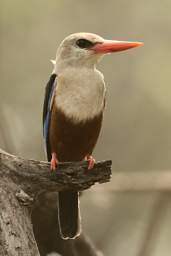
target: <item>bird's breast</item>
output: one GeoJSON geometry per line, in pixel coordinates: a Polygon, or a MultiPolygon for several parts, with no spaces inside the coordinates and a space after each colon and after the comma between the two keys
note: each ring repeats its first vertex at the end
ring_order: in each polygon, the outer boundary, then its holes
{"type": "Polygon", "coordinates": [[[95,70],[83,69],[77,70],[73,69],[69,69],[62,74],[58,76],[58,84],[56,88],[55,101],[56,107],[60,109],[68,118],[72,118],[76,122],[81,122],[90,119],[92,119],[103,111],[104,106],[105,94],[105,86],[103,76],[99,71],[95,70]]]}

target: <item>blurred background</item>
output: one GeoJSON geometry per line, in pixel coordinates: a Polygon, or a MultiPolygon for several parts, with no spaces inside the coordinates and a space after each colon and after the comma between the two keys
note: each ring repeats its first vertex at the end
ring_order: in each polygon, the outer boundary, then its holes
{"type": "MultiPolygon", "coordinates": [[[[161,170],[171,169],[171,99],[171,35],[170,31],[171,21],[170,9],[171,4],[169,0],[161,1],[157,0],[131,1],[117,0],[113,1],[53,0],[48,1],[40,0],[20,1],[0,0],[0,119],[0,147],[11,153],[24,157],[45,160],[42,133],[42,108],[45,86],[52,71],[50,60],[55,57],[57,47],[64,37],[75,32],[91,32],[96,33],[108,39],[144,41],[145,45],[127,52],[113,54],[104,58],[98,67],[104,74],[108,91],[103,129],[94,154],[97,160],[112,159],[113,163],[113,172],[119,172],[161,170]]],[[[81,200],[81,207],[84,231],[92,238],[96,245],[106,256],[157,256],[162,255],[169,256],[171,249],[171,203],[170,194],[156,193],[114,193],[105,186],[102,190],[85,192],[81,200]]]]}

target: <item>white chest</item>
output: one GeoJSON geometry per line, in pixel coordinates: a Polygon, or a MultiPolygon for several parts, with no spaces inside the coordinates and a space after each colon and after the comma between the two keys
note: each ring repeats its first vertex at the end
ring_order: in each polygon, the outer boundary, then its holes
{"type": "Polygon", "coordinates": [[[103,79],[103,75],[98,71],[93,69],[80,69],[81,70],[75,69],[69,69],[67,70],[57,77],[57,84],[55,96],[55,101],[56,107],[61,109],[67,116],[72,118],[76,121],[83,121],[88,119],[92,119],[93,117],[98,115],[103,110],[104,106],[105,94],[106,89],[105,88],[105,84],[103,79]]]}

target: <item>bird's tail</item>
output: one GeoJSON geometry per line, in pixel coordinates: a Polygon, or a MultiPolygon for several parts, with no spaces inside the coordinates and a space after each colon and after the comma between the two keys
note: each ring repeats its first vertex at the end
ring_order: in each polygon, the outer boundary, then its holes
{"type": "Polygon", "coordinates": [[[80,220],[79,201],[78,192],[74,192],[69,190],[70,191],[59,192],[58,203],[58,213],[60,232],[63,239],[73,239],[77,237],[80,233],[80,220]]]}

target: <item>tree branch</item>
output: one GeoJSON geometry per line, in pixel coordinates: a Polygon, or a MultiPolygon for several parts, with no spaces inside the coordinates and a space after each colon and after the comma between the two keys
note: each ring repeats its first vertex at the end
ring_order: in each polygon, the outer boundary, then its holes
{"type": "Polygon", "coordinates": [[[60,236],[57,215],[57,192],[64,190],[74,190],[81,191],[90,187],[96,183],[102,183],[110,181],[111,171],[111,161],[104,161],[96,163],[92,171],[88,171],[86,162],[68,163],[59,163],[57,171],[51,172],[49,163],[40,161],[30,160],[26,160],[16,156],[11,155],[0,149],[0,176],[1,174],[0,184],[0,255],[5,256],[15,256],[19,255],[36,256],[45,256],[48,252],[55,251],[59,252],[62,256],[75,256],[80,255],[84,249],[87,256],[99,256],[98,252],[89,239],[83,234],[77,239],[64,241],[60,236]]]}
{"type": "Polygon", "coordinates": [[[111,176],[111,161],[102,161],[95,164],[93,170],[87,170],[87,162],[75,162],[59,163],[57,171],[50,171],[50,167],[49,163],[41,161],[23,159],[19,157],[11,155],[1,150],[0,151],[0,171],[1,175],[9,177],[17,184],[28,194],[35,194],[40,193],[43,191],[54,192],[52,191],[73,190],[81,191],[89,188],[96,183],[104,183],[109,181],[111,176]]]}

